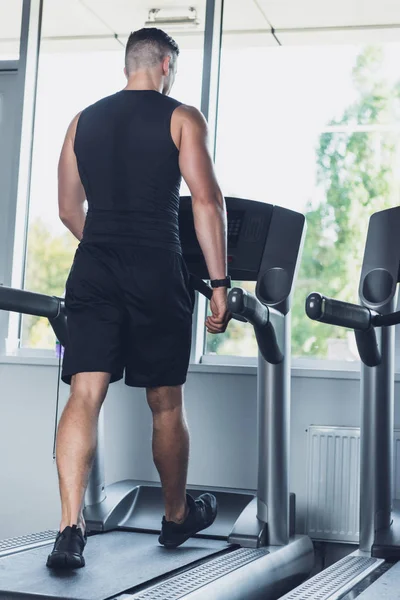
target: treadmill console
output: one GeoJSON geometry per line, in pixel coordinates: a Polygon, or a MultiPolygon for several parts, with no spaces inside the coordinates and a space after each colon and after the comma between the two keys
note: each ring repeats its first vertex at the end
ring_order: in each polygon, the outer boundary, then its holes
{"type": "MultiPolygon", "coordinates": [[[[285,313],[289,310],[290,298],[302,248],[306,226],[304,214],[262,202],[238,198],[225,197],[228,220],[228,271],[233,280],[257,282],[256,295],[265,304],[275,307],[285,313]]],[[[179,219],[180,236],[183,253],[189,272],[203,279],[210,279],[203,255],[195,233],[191,197],[181,197],[179,219]]]]}
{"type": "MultiPolygon", "coordinates": [[[[233,279],[247,281],[255,281],[261,261],[265,244],[265,240],[269,229],[273,210],[273,206],[264,203],[234,198],[226,198],[228,222],[228,261],[229,273],[233,279]]],[[[190,272],[204,279],[209,279],[207,267],[195,233],[191,201],[191,197],[181,197],[179,221],[181,244],[186,263],[190,272]]]]}

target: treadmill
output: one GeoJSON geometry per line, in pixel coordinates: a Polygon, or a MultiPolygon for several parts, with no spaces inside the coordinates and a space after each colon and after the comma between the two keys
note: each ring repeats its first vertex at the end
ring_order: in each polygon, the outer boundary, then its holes
{"type": "MultiPolygon", "coordinates": [[[[295,498],[289,491],[290,385],[290,315],[291,297],[305,233],[305,217],[300,213],[264,203],[227,197],[229,273],[234,280],[257,281],[255,296],[238,287],[229,292],[229,306],[235,317],[253,324],[259,348],[258,373],[258,482],[256,491],[207,487],[218,498],[219,512],[213,525],[175,550],[167,550],[157,543],[164,510],[160,486],[153,482],[125,480],[106,486],[104,472],[103,418],[101,413],[99,425],[99,442],[85,499],[85,519],[90,536],[85,551],[87,562],[85,569],[57,573],[46,568],[45,561],[57,532],[46,532],[0,543],[0,598],[91,600],[205,599],[210,600],[275,600],[306,578],[314,565],[314,552],[311,540],[306,536],[295,535],[295,498]]],[[[60,343],[69,344],[63,300],[10,288],[0,288],[0,309],[48,317],[60,343]]],[[[204,281],[209,275],[195,232],[190,197],[182,197],[179,218],[181,242],[193,289],[209,297],[212,291],[204,281]]],[[[188,488],[194,496],[205,491],[189,484],[188,488]]]]}
{"type": "Polygon", "coordinates": [[[361,600],[386,598],[391,600],[400,599],[400,542],[400,501],[393,501],[393,458],[395,355],[395,325],[400,323],[400,312],[396,312],[398,289],[400,278],[400,206],[375,213],[370,218],[359,285],[360,305],[334,300],[316,292],[311,293],[306,299],[306,313],[310,319],[354,330],[361,363],[360,493],[360,542],[358,550],[334,564],[285,596],[285,600],[330,600],[342,598],[346,600],[356,598],[361,600]]]}

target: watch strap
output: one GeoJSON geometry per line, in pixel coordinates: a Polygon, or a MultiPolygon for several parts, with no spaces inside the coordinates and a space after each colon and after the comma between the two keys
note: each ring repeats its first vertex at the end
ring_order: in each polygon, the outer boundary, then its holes
{"type": "Polygon", "coordinates": [[[215,279],[210,281],[210,284],[212,288],[224,287],[231,288],[231,279],[228,275],[226,278],[222,279],[215,279]]]}

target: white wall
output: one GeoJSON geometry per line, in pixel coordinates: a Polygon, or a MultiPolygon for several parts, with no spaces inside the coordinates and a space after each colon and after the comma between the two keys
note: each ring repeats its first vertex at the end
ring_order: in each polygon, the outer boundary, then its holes
{"type": "MultiPolygon", "coordinates": [[[[52,455],[57,379],[57,367],[41,364],[36,364],[0,363],[1,396],[0,401],[0,539],[58,527],[59,507],[56,470],[52,455]]],[[[186,386],[186,404],[192,439],[189,482],[202,485],[235,487],[253,489],[256,484],[256,378],[254,369],[238,369],[238,374],[223,372],[218,374],[214,367],[205,367],[206,371],[201,372],[201,367],[193,367],[186,386]]],[[[304,521],[306,485],[306,429],[310,424],[359,426],[359,383],[355,372],[349,378],[308,376],[295,371],[292,380],[291,490],[297,494],[298,516],[298,528],[301,532],[304,521]]],[[[126,478],[153,480],[157,479],[151,456],[151,421],[143,390],[128,389],[123,383],[112,384],[105,406],[106,470],[108,482],[126,478]]],[[[61,409],[67,397],[68,387],[61,383],[61,409]]],[[[400,407],[397,401],[395,424],[400,427],[400,407]]]]}

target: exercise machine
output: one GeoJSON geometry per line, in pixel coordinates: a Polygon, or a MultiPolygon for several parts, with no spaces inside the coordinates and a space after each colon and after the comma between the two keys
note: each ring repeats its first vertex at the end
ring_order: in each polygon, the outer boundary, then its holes
{"type": "Polygon", "coordinates": [[[359,549],[319,574],[285,596],[286,600],[353,598],[367,599],[384,598],[392,600],[400,598],[400,564],[392,566],[400,557],[400,502],[393,500],[393,434],[394,430],[395,336],[394,324],[400,324],[400,312],[396,312],[398,288],[400,277],[400,206],[373,214],[370,219],[359,285],[360,305],[334,300],[316,292],[310,294],[306,301],[306,312],[309,318],[328,324],[354,329],[361,365],[360,489],[360,540],[359,549]]]}
{"type": "MultiPolygon", "coordinates": [[[[295,535],[295,498],[289,492],[290,384],[290,316],[291,298],[305,234],[305,220],[302,214],[276,206],[237,198],[227,198],[229,273],[234,280],[257,281],[255,295],[236,287],[229,293],[229,306],[235,317],[253,324],[259,348],[258,375],[258,484],[256,492],[237,489],[207,489],[217,496],[219,507],[218,517],[212,526],[175,550],[166,550],[157,543],[163,511],[161,488],[156,483],[126,480],[106,486],[104,474],[103,417],[99,424],[99,441],[86,495],[84,516],[90,535],[85,551],[87,565],[84,569],[59,575],[45,568],[45,560],[56,534],[47,532],[41,540],[8,541],[0,552],[0,600],[11,597],[38,598],[146,600],[151,599],[275,600],[306,578],[313,567],[314,555],[312,541],[306,536],[295,535]]],[[[47,316],[62,345],[69,344],[63,300],[8,288],[0,288],[0,309],[47,316]]],[[[204,281],[208,276],[206,265],[195,234],[190,197],[182,197],[179,222],[183,253],[190,273],[193,288],[210,297],[211,290],[204,281]]],[[[195,486],[187,486],[194,496],[204,492],[195,486]]]]}

